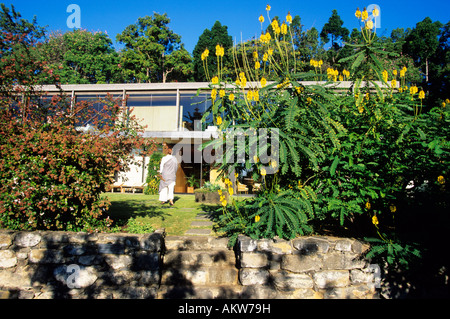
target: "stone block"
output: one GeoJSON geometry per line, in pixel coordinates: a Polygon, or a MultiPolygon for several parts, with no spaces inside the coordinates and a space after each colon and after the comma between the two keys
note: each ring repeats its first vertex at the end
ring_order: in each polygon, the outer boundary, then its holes
{"type": "Polygon", "coordinates": [[[238,270],[235,268],[212,267],[209,267],[208,270],[208,284],[215,285],[232,285],[237,284],[238,280],[238,270]]]}
{"type": "Polygon", "coordinates": [[[7,248],[12,244],[12,241],[11,236],[7,233],[0,233],[0,249],[7,248]]]}
{"type": "Polygon", "coordinates": [[[310,255],[318,253],[327,253],[330,247],[330,244],[328,240],[324,238],[316,237],[309,237],[307,238],[298,238],[293,240],[292,243],[293,247],[297,250],[298,250],[300,254],[305,255],[310,255]]]}
{"type": "Polygon", "coordinates": [[[330,288],[345,287],[349,285],[350,283],[349,271],[345,270],[328,270],[324,271],[320,271],[313,274],[313,278],[315,283],[318,288],[322,288],[326,289],[330,288]]]}
{"type": "Polygon", "coordinates": [[[114,270],[118,270],[129,269],[129,268],[133,261],[132,257],[128,255],[119,255],[109,254],[105,256],[105,260],[108,265],[114,270]]]}
{"type": "Polygon", "coordinates": [[[124,245],[117,243],[114,244],[110,243],[105,243],[103,244],[98,244],[97,249],[98,247],[98,253],[103,254],[123,254],[125,253],[125,249],[124,245]]]}
{"type": "Polygon", "coordinates": [[[352,241],[347,239],[343,239],[335,242],[335,247],[334,249],[338,251],[347,252],[351,252],[352,250],[352,241]]]}
{"type": "Polygon", "coordinates": [[[280,290],[291,290],[301,288],[313,288],[314,283],[313,279],[309,275],[305,274],[292,273],[285,271],[280,271],[273,274],[273,278],[275,286],[280,290]]]}
{"type": "Polygon", "coordinates": [[[248,268],[244,268],[239,270],[239,278],[240,282],[243,286],[254,285],[264,285],[268,283],[270,275],[268,270],[260,269],[248,268]]]}
{"type": "Polygon", "coordinates": [[[282,269],[297,273],[301,273],[309,271],[321,271],[323,262],[319,256],[315,255],[310,255],[294,254],[292,255],[283,255],[281,263],[281,269],[282,269]]]}
{"type": "Polygon", "coordinates": [[[10,268],[16,266],[17,264],[17,258],[13,251],[7,250],[1,250],[0,253],[0,269],[10,268]]]}
{"type": "Polygon", "coordinates": [[[268,266],[268,257],[265,253],[257,252],[243,252],[242,254],[241,252],[240,264],[242,268],[264,268],[268,266]]]}
{"type": "Polygon", "coordinates": [[[20,247],[33,247],[37,245],[38,245],[42,238],[38,233],[32,232],[19,232],[15,237],[15,244],[20,247]]]}
{"type": "Polygon", "coordinates": [[[244,236],[239,236],[238,239],[239,250],[242,252],[251,252],[255,251],[258,247],[258,241],[256,240],[251,239],[250,237],[244,236]]]}

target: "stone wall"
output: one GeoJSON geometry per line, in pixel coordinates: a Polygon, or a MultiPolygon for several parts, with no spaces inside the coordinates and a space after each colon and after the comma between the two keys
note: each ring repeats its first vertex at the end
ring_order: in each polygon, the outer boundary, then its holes
{"type": "Polygon", "coordinates": [[[163,244],[163,231],[145,235],[55,232],[15,232],[2,230],[0,234],[0,298],[39,299],[68,298],[124,298],[128,299],[143,298],[155,298],[159,285],[161,273],[161,256],[163,244]]]}
{"type": "Polygon", "coordinates": [[[188,287],[189,294],[183,294],[181,298],[244,298],[261,298],[265,299],[280,298],[329,298],[333,299],[350,298],[376,298],[376,269],[361,257],[369,247],[357,240],[328,237],[303,237],[292,240],[254,240],[241,235],[234,250],[226,251],[226,243],[215,249],[210,248],[199,251],[203,242],[211,244],[211,240],[205,241],[205,237],[165,238],[164,229],[151,234],[98,234],[59,232],[17,232],[0,230],[0,298],[39,299],[72,298],[120,299],[171,298],[169,292],[179,291],[182,285],[188,287]],[[218,274],[229,274],[226,279],[211,275],[211,270],[218,274]],[[202,273],[206,279],[199,282],[195,281],[202,273]],[[183,248],[176,248],[173,243],[183,243],[183,248]],[[167,279],[177,278],[175,282],[167,279]],[[222,294],[212,293],[220,290],[222,294]]]}
{"type": "Polygon", "coordinates": [[[292,298],[307,299],[311,298],[326,299],[372,299],[378,296],[376,289],[379,283],[379,266],[371,265],[362,258],[369,246],[356,240],[330,237],[301,237],[290,241],[282,240],[253,240],[248,237],[241,236],[238,241],[238,250],[239,280],[242,285],[258,287],[257,291],[265,298],[292,298]]]}

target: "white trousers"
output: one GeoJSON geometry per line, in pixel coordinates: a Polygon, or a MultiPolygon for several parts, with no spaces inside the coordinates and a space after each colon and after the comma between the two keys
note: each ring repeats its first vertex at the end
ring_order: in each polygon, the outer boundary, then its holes
{"type": "Polygon", "coordinates": [[[169,200],[173,200],[174,198],[174,190],[175,182],[174,182],[163,188],[159,194],[159,199],[161,202],[165,202],[169,200]]]}

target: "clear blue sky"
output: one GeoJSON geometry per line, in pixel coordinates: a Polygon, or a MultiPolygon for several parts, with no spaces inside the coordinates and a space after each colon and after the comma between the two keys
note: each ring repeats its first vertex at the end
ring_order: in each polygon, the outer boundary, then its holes
{"type": "Polygon", "coordinates": [[[228,27],[229,34],[237,41],[246,40],[255,35],[259,35],[261,29],[258,17],[262,14],[266,17],[265,28],[268,22],[265,8],[268,3],[272,8],[270,14],[271,18],[278,16],[284,20],[288,10],[292,16],[300,15],[305,30],[315,26],[320,31],[331,15],[332,10],[336,9],[344,22],[344,26],[350,30],[360,27],[354,13],[357,7],[362,8],[371,4],[378,4],[381,9],[381,28],[377,33],[389,36],[392,30],[398,27],[411,28],[428,16],[434,21],[439,21],[445,24],[450,20],[450,0],[430,0],[426,1],[408,0],[389,1],[385,0],[344,0],[340,1],[332,0],[287,0],[281,1],[259,0],[212,0],[208,1],[186,0],[130,0],[126,1],[110,0],[52,0],[48,1],[0,0],[8,6],[12,3],[24,18],[31,20],[36,15],[39,26],[47,26],[48,31],[57,30],[64,32],[70,30],[65,23],[70,14],[65,11],[69,4],[78,4],[81,9],[81,27],[90,31],[103,31],[108,33],[116,48],[120,48],[115,41],[116,34],[122,32],[127,26],[136,22],[139,17],[151,15],[155,12],[160,14],[167,13],[172,22],[168,25],[173,31],[181,36],[187,50],[192,53],[199,37],[206,28],[210,29],[217,20],[228,27]]]}

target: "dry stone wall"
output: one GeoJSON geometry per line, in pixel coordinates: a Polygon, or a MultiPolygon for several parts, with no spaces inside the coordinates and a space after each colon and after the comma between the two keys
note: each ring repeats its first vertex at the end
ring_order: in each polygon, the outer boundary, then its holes
{"type": "Polygon", "coordinates": [[[61,232],[19,232],[0,230],[0,298],[39,299],[72,298],[77,299],[105,299],[109,298],[122,299],[170,298],[168,291],[182,291],[185,284],[190,294],[182,294],[183,298],[268,298],[329,298],[333,299],[350,298],[377,298],[377,268],[361,258],[369,246],[355,240],[329,237],[303,237],[292,240],[253,240],[248,237],[240,236],[234,250],[227,251],[222,239],[212,240],[197,236],[188,236],[166,239],[163,229],[151,234],[97,234],[61,232]],[[221,245],[216,249],[211,248],[212,243],[221,245]],[[205,243],[209,245],[207,249],[202,248],[205,243]]]}

